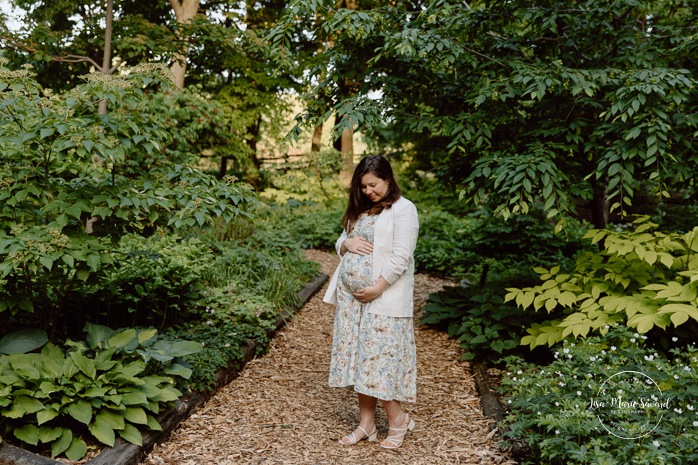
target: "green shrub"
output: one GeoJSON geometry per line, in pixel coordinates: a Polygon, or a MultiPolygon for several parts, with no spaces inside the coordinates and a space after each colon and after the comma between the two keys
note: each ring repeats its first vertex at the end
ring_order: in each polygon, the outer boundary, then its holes
{"type": "Polygon", "coordinates": [[[698,352],[693,345],[671,348],[671,359],[664,358],[645,344],[645,337],[620,326],[610,330],[605,337],[595,336],[575,342],[564,342],[550,365],[543,367],[525,363],[514,357],[508,360],[508,373],[502,380],[502,399],[509,412],[502,427],[506,439],[502,446],[524,445],[525,456],[519,458],[522,465],[543,463],[551,465],[586,464],[681,464],[698,463],[698,373],[695,368],[698,361],[698,352]],[[600,401],[611,398],[625,400],[627,406],[635,401],[636,407],[613,407],[613,400],[602,406],[600,401]],[[624,378],[628,374],[637,374],[642,384],[638,385],[624,378]],[[649,396],[639,399],[648,390],[649,396]]]}
{"type": "Polygon", "coordinates": [[[474,223],[466,218],[462,218],[435,208],[429,208],[422,206],[418,206],[419,211],[420,229],[416,248],[414,253],[415,265],[416,270],[437,275],[445,275],[459,277],[465,275],[469,269],[479,258],[476,252],[470,249],[470,233],[474,223]]]}
{"type": "Polygon", "coordinates": [[[521,284],[534,281],[535,275],[526,268],[513,268],[500,273],[490,273],[487,277],[483,274],[481,282],[465,286],[447,287],[442,291],[430,295],[428,303],[424,306],[421,318],[422,323],[445,329],[451,337],[456,338],[464,352],[462,356],[464,360],[480,359],[496,362],[505,355],[518,354],[523,352],[520,346],[520,339],[525,327],[543,316],[532,314],[523,314],[515,305],[504,303],[505,288],[516,283],[521,284]]]}
{"type": "Polygon", "coordinates": [[[170,137],[160,121],[143,106],[146,101],[144,87],[154,93],[168,87],[167,70],[155,65],[134,67],[128,75],[105,76],[98,72],[85,77],[85,83],[62,95],[54,95],[40,86],[29,70],[9,71],[0,62],[0,147],[3,157],[0,174],[0,312],[20,317],[34,312],[39,324],[57,338],[59,325],[71,323],[66,307],[79,283],[96,284],[100,282],[103,270],[113,262],[108,252],[119,237],[127,233],[150,234],[159,227],[203,226],[218,218],[228,221],[241,214],[254,196],[248,187],[237,183],[231,178],[219,180],[204,174],[194,164],[194,160],[179,157],[173,162],[164,149],[170,137]],[[110,113],[98,115],[97,102],[107,99],[110,113]]]}
{"type": "Polygon", "coordinates": [[[669,338],[676,337],[688,341],[695,341],[698,331],[698,227],[685,234],[654,231],[656,224],[649,222],[647,217],[640,217],[634,223],[635,229],[631,231],[592,230],[585,236],[595,243],[603,241],[603,250],[580,255],[573,270],[564,274],[557,265],[549,270],[538,268],[542,285],[523,288],[510,288],[505,300],[514,301],[523,309],[563,312],[563,317],[547,319],[544,323],[531,325],[521,343],[533,346],[552,345],[565,339],[584,337],[591,333],[604,334],[608,326],[620,323],[636,329],[641,335],[646,333],[666,348],[670,347],[669,338]]]}
{"type": "Polygon", "coordinates": [[[105,269],[102,280],[98,283],[76,289],[85,303],[74,307],[90,309],[86,315],[76,315],[76,318],[86,318],[90,321],[116,327],[152,325],[161,328],[169,326],[176,322],[181,313],[197,301],[204,283],[202,279],[214,260],[213,252],[202,240],[195,238],[183,239],[175,234],[156,234],[146,238],[136,235],[123,236],[113,253],[113,265],[105,269]]]}
{"type": "MultiPolygon", "coordinates": [[[[245,343],[252,341],[257,342],[256,354],[260,355],[267,351],[268,345],[268,339],[263,326],[227,321],[216,321],[213,311],[209,320],[203,320],[200,324],[194,325],[182,330],[172,330],[167,332],[167,336],[176,339],[184,339],[199,342],[203,347],[201,351],[182,357],[183,364],[192,369],[192,375],[187,381],[186,386],[194,391],[205,392],[215,387],[219,370],[232,368],[239,369],[244,355],[242,348],[245,343]]],[[[267,327],[271,324],[267,323],[267,327]]]]}
{"type": "Polygon", "coordinates": [[[65,349],[51,343],[45,344],[39,353],[15,353],[0,356],[0,429],[30,447],[50,447],[52,457],[64,454],[71,460],[80,460],[88,450],[84,437],[90,437],[108,446],[113,446],[117,436],[134,444],[142,444],[141,429],[161,429],[154,415],[183,395],[175,386],[177,378],[187,379],[192,372],[176,359],[201,350],[200,344],[189,341],[170,341],[159,338],[154,328],[140,330],[130,329],[115,331],[103,326],[87,324],[85,328],[87,337],[85,342],[67,341],[65,349]]]}

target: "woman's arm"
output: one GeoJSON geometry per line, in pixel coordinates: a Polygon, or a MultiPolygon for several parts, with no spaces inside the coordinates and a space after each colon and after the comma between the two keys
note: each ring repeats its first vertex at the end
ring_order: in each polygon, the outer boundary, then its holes
{"type": "Polygon", "coordinates": [[[418,214],[415,206],[410,201],[406,206],[398,211],[394,211],[394,225],[393,248],[392,253],[387,261],[383,266],[381,272],[381,277],[391,284],[395,282],[407,269],[412,260],[417,241],[419,229],[419,223],[418,214]]]}

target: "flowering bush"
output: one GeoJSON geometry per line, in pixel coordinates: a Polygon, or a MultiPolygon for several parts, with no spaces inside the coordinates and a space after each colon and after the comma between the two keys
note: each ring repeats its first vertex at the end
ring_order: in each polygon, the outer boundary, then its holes
{"type": "Polygon", "coordinates": [[[617,327],[610,330],[605,338],[593,337],[572,343],[565,342],[550,365],[544,367],[534,366],[512,357],[507,360],[508,374],[502,382],[503,401],[508,413],[505,423],[505,445],[523,445],[526,454],[521,464],[675,464],[698,463],[698,375],[695,367],[698,360],[698,351],[694,345],[671,349],[671,360],[661,356],[645,343],[646,336],[635,333],[624,327],[617,327]]]}

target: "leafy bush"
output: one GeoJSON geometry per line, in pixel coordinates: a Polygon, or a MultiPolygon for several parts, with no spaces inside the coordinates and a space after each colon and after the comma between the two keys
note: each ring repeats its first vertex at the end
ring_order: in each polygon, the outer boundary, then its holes
{"type": "Polygon", "coordinates": [[[144,109],[144,88],[154,91],[168,86],[166,69],[155,66],[136,66],[128,75],[107,77],[98,72],[85,77],[85,83],[63,95],[54,95],[42,88],[29,70],[9,71],[0,65],[0,149],[4,158],[0,170],[0,279],[3,285],[0,291],[0,311],[13,314],[35,312],[41,320],[41,326],[55,334],[61,319],[71,321],[64,313],[78,282],[98,283],[106,266],[111,264],[110,250],[115,239],[126,233],[150,234],[158,226],[178,227],[210,224],[216,216],[228,221],[240,214],[253,196],[249,189],[230,178],[220,181],[204,174],[189,160],[170,161],[163,149],[169,137],[158,120],[144,109]],[[97,103],[107,99],[110,109],[108,114],[97,114],[97,103]]]}
{"type": "Polygon", "coordinates": [[[202,348],[199,343],[188,341],[168,341],[158,337],[155,329],[127,329],[115,331],[103,326],[87,324],[85,328],[87,337],[85,342],[67,341],[65,349],[51,343],[45,344],[40,353],[15,353],[0,356],[0,426],[9,435],[29,446],[50,447],[52,456],[64,454],[71,460],[78,460],[85,455],[88,446],[82,436],[89,436],[106,445],[113,446],[117,435],[134,444],[142,444],[141,428],[161,429],[154,415],[183,394],[175,387],[176,378],[188,378],[192,371],[179,363],[176,358],[195,353],[202,348]]]}
{"type": "Polygon", "coordinates": [[[535,275],[527,268],[514,268],[507,271],[491,275],[487,280],[484,274],[481,282],[477,285],[447,287],[442,291],[430,295],[428,303],[424,306],[421,322],[445,329],[450,336],[456,338],[464,352],[461,359],[468,360],[476,359],[498,361],[502,356],[521,353],[520,340],[524,328],[532,323],[536,317],[540,320],[542,316],[531,314],[524,314],[514,305],[504,303],[505,288],[516,283],[521,284],[534,281],[535,275]]]}
{"type": "Polygon", "coordinates": [[[75,316],[93,322],[115,327],[152,325],[161,328],[172,325],[181,313],[197,301],[204,284],[203,278],[214,259],[211,249],[198,238],[181,239],[177,234],[155,234],[147,238],[136,235],[123,236],[113,253],[113,265],[105,269],[102,280],[98,283],[76,289],[83,303],[77,303],[74,307],[90,309],[86,315],[75,316]]]}
{"type": "Polygon", "coordinates": [[[677,464],[698,463],[698,404],[698,374],[695,367],[698,362],[698,352],[693,345],[671,348],[671,361],[645,345],[645,337],[620,326],[610,330],[605,337],[595,336],[572,343],[565,341],[550,365],[543,367],[525,363],[512,356],[508,361],[509,374],[502,379],[503,403],[509,411],[503,427],[505,439],[504,446],[524,445],[527,454],[519,459],[521,464],[648,464],[677,464]],[[639,373],[643,384],[656,391],[642,400],[638,398],[645,389],[614,375],[629,372],[639,373]],[[638,404],[633,408],[613,407],[613,402],[602,406],[600,400],[608,396],[638,404]],[[624,439],[631,434],[621,432],[625,430],[637,431],[631,435],[636,439],[624,439]],[[612,377],[623,382],[606,383],[612,377]],[[615,417],[619,420],[617,424],[610,423],[615,417]],[[604,391],[611,386],[612,392],[604,391]]]}
{"type": "Polygon", "coordinates": [[[590,333],[604,334],[609,326],[620,323],[636,329],[641,334],[648,333],[666,348],[670,345],[669,338],[675,337],[694,342],[698,328],[698,227],[685,234],[660,232],[653,230],[657,225],[640,216],[634,223],[635,231],[591,230],[585,237],[595,243],[603,241],[603,251],[587,252],[579,256],[571,273],[561,273],[558,265],[549,270],[540,268],[536,270],[544,282],[539,286],[509,289],[505,301],[514,301],[523,309],[562,311],[565,316],[560,319],[554,318],[528,328],[522,343],[534,347],[546,344],[550,346],[567,338],[585,337],[590,333]]]}
{"type": "Polygon", "coordinates": [[[416,248],[414,253],[415,265],[416,270],[437,275],[464,276],[472,264],[477,262],[479,258],[476,253],[470,247],[470,233],[474,223],[466,218],[462,218],[435,208],[427,208],[418,206],[420,223],[420,230],[416,248]]]}

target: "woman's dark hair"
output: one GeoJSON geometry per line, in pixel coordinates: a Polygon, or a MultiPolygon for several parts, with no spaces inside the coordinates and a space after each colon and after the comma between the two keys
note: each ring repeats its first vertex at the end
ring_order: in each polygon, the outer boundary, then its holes
{"type": "Polygon", "coordinates": [[[398,200],[402,196],[402,191],[395,180],[392,168],[388,160],[384,157],[380,155],[369,155],[361,160],[355,170],[352,177],[350,191],[349,202],[343,218],[343,223],[344,229],[348,232],[352,230],[354,225],[362,213],[367,212],[374,214],[380,213],[384,208],[388,208],[398,200]],[[361,192],[361,180],[364,175],[370,173],[388,183],[388,191],[384,197],[377,202],[373,202],[361,192]]]}

